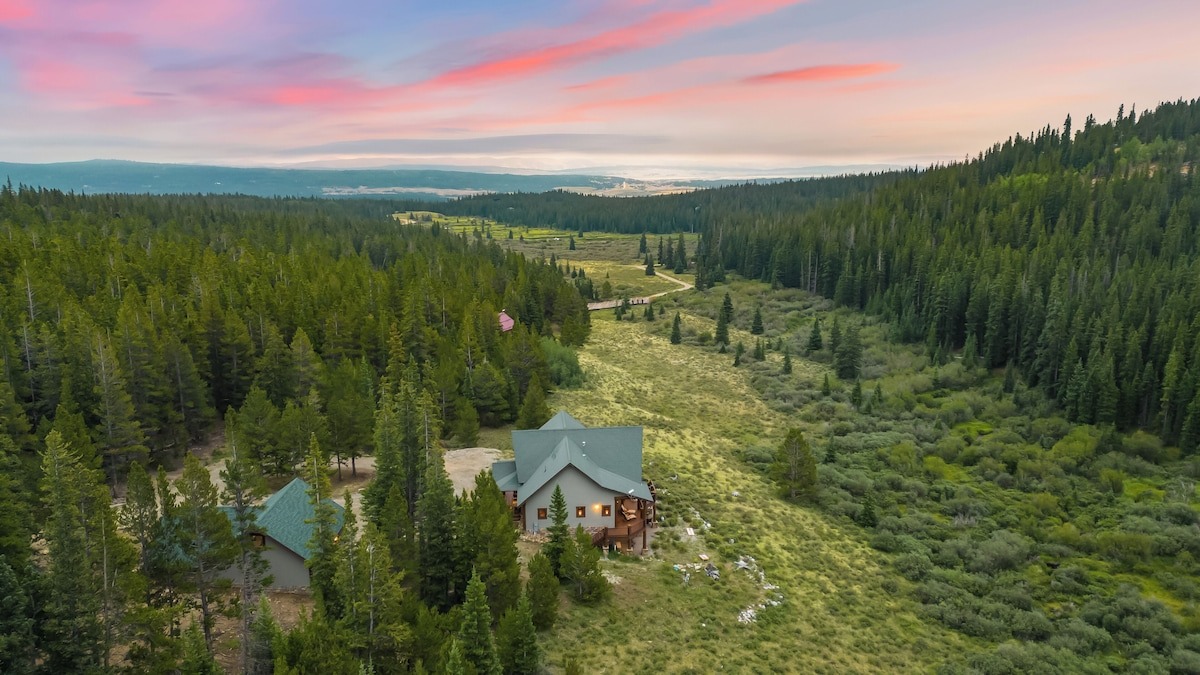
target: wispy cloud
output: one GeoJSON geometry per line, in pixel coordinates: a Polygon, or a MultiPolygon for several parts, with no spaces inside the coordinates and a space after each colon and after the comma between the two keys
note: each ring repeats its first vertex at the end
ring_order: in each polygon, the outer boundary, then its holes
{"type": "Polygon", "coordinates": [[[752,85],[815,82],[822,82],[869,77],[894,71],[899,67],[894,63],[862,63],[855,64],[819,65],[755,75],[744,78],[743,83],[752,85]]]}
{"type": "Polygon", "coordinates": [[[463,86],[535,74],[659,45],[693,33],[736,24],[797,4],[800,0],[714,0],[706,4],[685,9],[658,11],[640,20],[569,42],[539,48],[520,51],[451,70],[432,79],[431,84],[463,86]]]}

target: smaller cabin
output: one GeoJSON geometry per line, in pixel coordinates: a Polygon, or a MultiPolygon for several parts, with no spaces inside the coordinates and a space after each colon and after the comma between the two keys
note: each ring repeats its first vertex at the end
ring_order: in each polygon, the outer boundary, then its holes
{"type": "Polygon", "coordinates": [[[515,320],[503,310],[499,312],[498,317],[499,325],[501,332],[509,332],[515,327],[515,320]]]}
{"type": "MultiPolygon", "coordinates": [[[[316,514],[308,495],[309,486],[303,479],[295,478],[258,507],[256,531],[251,532],[252,539],[262,550],[262,555],[268,566],[267,573],[274,578],[268,587],[274,589],[307,589],[311,580],[306,563],[312,556],[309,545],[314,529],[311,521],[316,514]]],[[[344,521],[344,508],[331,500],[325,501],[335,507],[335,529],[340,532],[344,521]]],[[[223,575],[237,585],[242,581],[239,571],[231,567],[223,575]]],[[[234,516],[231,507],[223,506],[222,510],[232,521],[234,516]]]]}

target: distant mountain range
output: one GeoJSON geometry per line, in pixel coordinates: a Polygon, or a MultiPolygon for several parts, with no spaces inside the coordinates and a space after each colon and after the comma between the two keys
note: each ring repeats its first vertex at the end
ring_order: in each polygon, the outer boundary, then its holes
{"type": "Polygon", "coordinates": [[[484,193],[543,192],[558,189],[617,196],[638,196],[678,192],[745,182],[741,180],[638,180],[604,175],[491,173],[427,169],[339,169],[245,168],[193,165],[144,163],[112,160],[94,160],[79,162],[40,164],[0,163],[0,181],[7,177],[13,183],[91,194],[106,193],[168,194],[191,193],[236,193],[261,196],[344,197],[394,197],[439,200],[484,193]]]}

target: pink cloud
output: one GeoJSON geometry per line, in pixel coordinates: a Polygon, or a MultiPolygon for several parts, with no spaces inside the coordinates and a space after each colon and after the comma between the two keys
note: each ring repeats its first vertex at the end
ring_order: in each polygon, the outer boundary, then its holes
{"type": "Polygon", "coordinates": [[[547,47],[529,50],[451,70],[432,79],[429,83],[435,86],[461,86],[540,73],[562,67],[663,44],[688,34],[743,22],[798,3],[802,0],[715,0],[705,5],[679,10],[669,10],[657,12],[639,21],[573,41],[547,47]]]}
{"type": "Polygon", "coordinates": [[[0,0],[0,24],[15,23],[29,19],[34,16],[34,11],[31,5],[25,0],[0,0]]]}
{"type": "Polygon", "coordinates": [[[769,84],[803,82],[822,82],[867,77],[894,71],[899,66],[889,63],[863,63],[861,64],[846,64],[813,66],[752,76],[741,80],[746,84],[769,84]]]}

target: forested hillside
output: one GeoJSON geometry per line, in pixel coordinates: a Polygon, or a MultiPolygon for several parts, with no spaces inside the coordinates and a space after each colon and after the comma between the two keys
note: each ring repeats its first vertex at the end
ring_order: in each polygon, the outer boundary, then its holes
{"type": "MultiPolygon", "coordinates": [[[[3,377],[0,382],[7,434],[20,449],[32,453],[52,427],[102,458],[113,481],[130,460],[166,460],[206,434],[226,409],[241,409],[248,395],[255,415],[296,421],[321,411],[337,441],[329,450],[354,457],[370,447],[372,388],[390,358],[408,358],[420,369],[447,431],[463,418],[493,424],[513,419],[530,381],[550,386],[538,335],[561,326],[565,342],[578,345],[586,336],[588,318],[583,300],[554,267],[443,233],[395,224],[380,204],[222,198],[79,197],[52,191],[4,189],[0,194],[0,259],[3,377]],[[495,318],[502,307],[519,320],[519,329],[502,336],[495,318]]],[[[299,458],[278,448],[303,446],[302,439],[273,438],[269,465],[283,471],[299,458]]],[[[297,425],[282,424],[281,436],[297,425]]]]}
{"type": "Polygon", "coordinates": [[[784,214],[801,212],[822,201],[858,194],[878,186],[887,185],[915,172],[906,171],[818,178],[767,184],[743,184],[666,196],[622,198],[618,199],[560,191],[538,194],[526,193],[481,195],[434,205],[426,202],[401,202],[402,210],[426,210],[431,208],[449,215],[486,217],[506,224],[539,227],[547,226],[566,230],[629,233],[672,233],[684,231],[701,231],[725,220],[730,213],[759,214],[784,214]]]}
{"type": "Polygon", "coordinates": [[[1140,115],[1120,113],[1115,121],[1097,125],[1090,117],[1076,134],[1069,118],[1061,131],[1048,127],[1029,137],[1017,136],[965,163],[930,170],[864,194],[796,212],[767,215],[731,211],[704,233],[714,257],[704,264],[735,270],[744,276],[819,293],[842,305],[878,313],[893,323],[895,339],[926,342],[938,361],[964,346],[991,367],[1013,366],[1062,405],[1071,421],[1148,427],[1191,453],[1200,441],[1200,399],[1195,396],[1200,377],[1200,292],[1196,254],[1200,231],[1200,101],[1170,103],[1140,115]]]}

